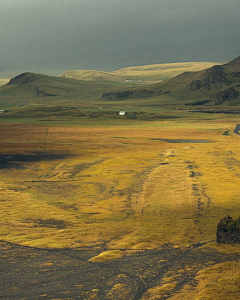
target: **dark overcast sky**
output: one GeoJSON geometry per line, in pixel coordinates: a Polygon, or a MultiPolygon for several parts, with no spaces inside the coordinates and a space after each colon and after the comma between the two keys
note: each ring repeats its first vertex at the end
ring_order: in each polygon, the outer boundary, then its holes
{"type": "Polygon", "coordinates": [[[0,71],[20,70],[25,71],[49,70],[92,69],[109,71],[131,66],[160,63],[195,61],[214,61],[227,62],[240,55],[240,0],[235,0],[0,0],[0,71]]]}

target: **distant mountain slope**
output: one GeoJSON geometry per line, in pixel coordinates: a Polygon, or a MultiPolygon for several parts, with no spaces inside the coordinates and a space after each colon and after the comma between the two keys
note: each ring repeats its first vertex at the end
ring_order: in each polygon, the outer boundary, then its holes
{"type": "Polygon", "coordinates": [[[205,70],[194,72],[186,72],[166,81],[153,85],[151,85],[145,88],[136,88],[114,92],[104,93],[102,97],[112,99],[135,98],[141,98],[156,97],[160,103],[164,102],[178,103],[188,105],[202,105],[208,103],[212,105],[228,104],[232,105],[236,105],[240,104],[240,56],[234,60],[226,64],[213,66],[205,70]]]}
{"type": "Polygon", "coordinates": [[[90,81],[115,82],[127,82],[135,84],[152,84],[160,82],[176,76],[184,72],[189,71],[197,71],[209,68],[217,63],[207,62],[188,62],[184,63],[179,63],[159,64],[140,66],[126,68],[118,70],[111,72],[106,72],[91,70],[78,70],[66,71],[58,77],[70,78],[74,79],[90,81]]]}
{"type": "Polygon", "coordinates": [[[110,89],[114,89],[119,88],[119,84],[117,85],[110,84],[97,82],[89,82],[78,80],[71,79],[67,78],[63,78],[32,73],[27,72],[19,75],[13,78],[5,85],[0,88],[0,96],[5,96],[25,98],[32,97],[36,98],[43,97],[49,97],[82,98],[88,98],[101,97],[102,93],[110,89]]]}

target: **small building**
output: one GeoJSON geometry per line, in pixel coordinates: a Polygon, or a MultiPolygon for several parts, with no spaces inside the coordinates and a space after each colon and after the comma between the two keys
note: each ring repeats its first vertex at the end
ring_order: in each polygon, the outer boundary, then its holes
{"type": "Polygon", "coordinates": [[[125,116],[125,111],[119,111],[119,116],[125,116]]]}
{"type": "Polygon", "coordinates": [[[4,113],[6,111],[4,110],[0,110],[0,113],[4,113]]]}

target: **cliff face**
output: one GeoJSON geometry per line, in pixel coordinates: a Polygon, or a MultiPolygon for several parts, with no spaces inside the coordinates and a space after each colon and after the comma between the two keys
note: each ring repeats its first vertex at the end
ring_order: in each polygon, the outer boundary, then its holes
{"type": "Polygon", "coordinates": [[[217,243],[230,244],[240,244],[240,218],[236,219],[238,220],[232,220],[234,219],[229,216],[227,216],[222,219],[219,222],[217,226],[217,243]]]}

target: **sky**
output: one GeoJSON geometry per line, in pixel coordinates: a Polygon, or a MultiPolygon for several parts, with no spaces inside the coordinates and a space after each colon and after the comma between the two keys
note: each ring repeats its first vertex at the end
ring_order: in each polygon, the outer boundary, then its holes
{"type": "Polygon", "coordinates": [[[85,69],[111,71],[126,67],[153,64],[198,61],[225,62],[231,61],[240,55],[240,0],[234,0],[80,0],[0,0],[0,73],[12,71],[30,71],[50,73],[72,70],[85,69]]]}

